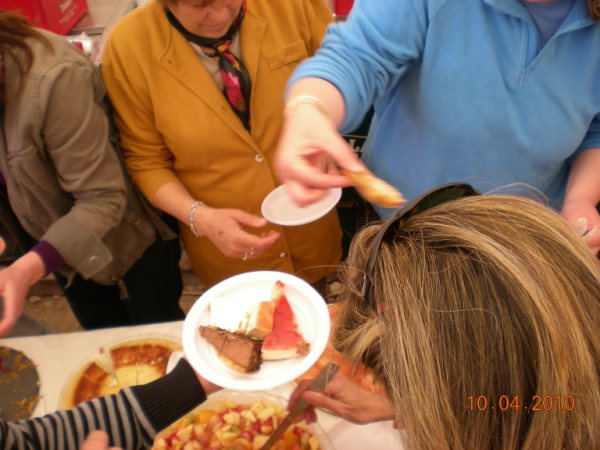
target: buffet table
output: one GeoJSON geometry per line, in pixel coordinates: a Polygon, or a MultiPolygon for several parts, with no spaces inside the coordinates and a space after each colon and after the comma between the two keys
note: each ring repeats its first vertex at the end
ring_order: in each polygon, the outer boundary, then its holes
{"type": "MultiPolygon", "coordinates": [[[[139,326],[122,327],[71,333],[0,339],[0,346],[10,347],[25,353],[37,366],[40,382],[40,400],[33,412],[33,416],[40,416],[53,411],[59,408],[62,390],[69,379],[80,367],[98,353],[98,348],[107,347],[124,340],[148,337],[163,337],[180,339],[183,321],[139,326]]],[[[318,411],[318,422],[328,435],[336,450],[371,449],[403,449],[402,444],[398,433],[391,422],[383,422],[366,425],[357,425],[322,411],[318,411]]],[[[270,393],[288,398],[295,386],[291,383],[273,389],[270,393]]]]}

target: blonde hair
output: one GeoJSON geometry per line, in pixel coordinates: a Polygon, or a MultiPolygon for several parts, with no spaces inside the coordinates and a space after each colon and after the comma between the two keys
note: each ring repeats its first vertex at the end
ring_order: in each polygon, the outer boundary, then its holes
{"type": "Polygon", "coordinates": [[[334,346],[354,362],[368,364],[385,387],[396,417],[404,422],[409,449],[600,449],[600,338],[600,264],[558,214],[531,200],[511,196],[486,195],[459,199],[417,214],[404,223],[391,241],[381,243],[370,290],[371,303],[362,298],[363,273],[373,238],[380,226],[366,227],[354,239],[342,275],[347,301],[343,302],[335,328],[334,346]]]}

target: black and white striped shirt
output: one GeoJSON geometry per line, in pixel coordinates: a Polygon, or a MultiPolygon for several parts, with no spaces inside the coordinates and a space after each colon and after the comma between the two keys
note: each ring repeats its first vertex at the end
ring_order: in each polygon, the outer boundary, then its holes
{"type": "Polygon", "coordinates": [[[60,410],[42,417],[14,422],[0,421],[0,449],[7,450],[78,450],[87,435],[94,430],[105,430],[110,437],[111,445],[127,450],[147,449],[151,447],[155,434],[205,400],[206,396],[193,370],[183,358],[172,371],[161,379],[145,385],[124,389],[117,394],[98,398],[81,404],[71,410],[60,410]]]}

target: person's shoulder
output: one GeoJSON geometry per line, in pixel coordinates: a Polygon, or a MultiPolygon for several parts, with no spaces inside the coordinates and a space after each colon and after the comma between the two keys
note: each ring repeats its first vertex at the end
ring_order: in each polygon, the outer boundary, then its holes
{"type": "Polygon", "coordinates": [[[27,44],[32,53],[32,64],[23,80],[21,96],[21,102],[29,103],[32,112],[36,117],[29,118],[41,122],[49,105],[56,105],[55,101],[64,102],[67,98],[69,105],[76,101],[88,102],[89,96],[77,94],[81,92],[93,92],[96,98],[101,98],[104,92],[99,70],[94,63],[64,37],[45,30],[38,29],[39,35],[27,38],[27,44]]]}
{"type": "Polygon", "coordinates": [[[103,50],[102,65],[113,64],[117,65],[130,64],[143,64],[143,61],[154,60],[159,56],[168,44],[170,37],[170,25],[166,17],[163,5],[157,0],[151,0],[136,8],[121,18],[110,31],[103,50]]]}
{"type": "Polygon", "coordinates": [[[34,37],[28,38],[27,43],[32,52],[33,56],[32,65],[29,71],[30,77],[43,77],[59,68],[79,69],[87,71],[93,71],[97,70],[92,62],[80,51],[76,48],[63,36],[42,29],[38,29],[40,37],[34,37]]]}
{"type": "Polygon", "coordinates": [[[69,42],[65,36],[59,35],[44,29],[36,29],[40,37],[31,37],[27,39],[27,43],[34,55],[34,61],[45,57],[54,60],[88,60],[84,55],[69,42]]]}
{"type": "Polygon", "coordinates": [[[109,39],[112,41],[130,41],[136,45],[144,41],[144,37],[158,32],[165,27],[166,19],[164,12],[164,8],[160,2],[156,0],[151,0],[146,3],[134,9],[118,20],[109,33],[109,39]]]}

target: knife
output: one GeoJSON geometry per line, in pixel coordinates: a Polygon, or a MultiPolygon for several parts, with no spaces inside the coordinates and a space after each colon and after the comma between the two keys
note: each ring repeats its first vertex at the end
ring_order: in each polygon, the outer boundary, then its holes
{"type": "MultiPolygon", "coordinates": [[[[294,422],[310,405],[300,398],[299,398],[295,406],[288,414],[275,430],[270,437],[261,448],[261,450],[270,450],[276,442],[280,439],[283,434],[294,422]]],[[[307,390],[322,392],[325,388],[329,380],[335,376],[339,368],[338,364],[332,363],[328,363],[314,380],[310,384],[307,390]]]]}

